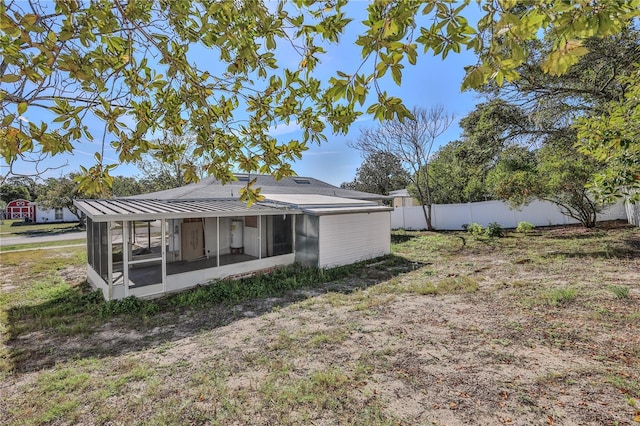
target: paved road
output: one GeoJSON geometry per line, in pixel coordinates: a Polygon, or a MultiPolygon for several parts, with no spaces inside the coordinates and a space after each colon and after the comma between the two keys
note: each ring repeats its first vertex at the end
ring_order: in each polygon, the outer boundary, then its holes
{"type": "Polygon", "coordinates": [[[23,235],[19,236],[13,235],[8,236],[0,235],[0,246],[4,246],[22,244],[40,243],[60,241],[79,239],[86,238],[86,231],[76,231],[72,232],[67,232],[51,235],[34,234],[32,235],[23,235]]]}
{"type": "MultiPolygon", "coordinates": [[[[50,235],[35,233],[31,235],[4,235],[0,234],[0,246],[16,245],[21,244],[42,243],[78,239],[82,239],[86,238],[86,230],[84,231],[71,231],[50,235]]],[[[136,235],[138,240],[146,242],[148,229],[146,225],[138,225],[136,228],[136,235]]],[[[160,233],[160,227],[158,222],[152,222],[151,226],[152,230],[152,235],[160,233]]]]}

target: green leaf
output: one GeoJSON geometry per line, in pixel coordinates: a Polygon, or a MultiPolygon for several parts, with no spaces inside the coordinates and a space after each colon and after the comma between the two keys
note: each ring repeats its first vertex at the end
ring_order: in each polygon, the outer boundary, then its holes
{"type": "Polygon", "coordinates": [[[2,120],[2,127],[7,127],[12,123],[15,118],[15,115],[11,114],[7,114],[2,120]]]}
{"type": "Polygon", "coordinates": [[[0,82],[7,83],[11,83],[19,81],[21,78],[21,76],[20,75],[12,74],[4,74],[1,79],[0,77],[0,82]]]}

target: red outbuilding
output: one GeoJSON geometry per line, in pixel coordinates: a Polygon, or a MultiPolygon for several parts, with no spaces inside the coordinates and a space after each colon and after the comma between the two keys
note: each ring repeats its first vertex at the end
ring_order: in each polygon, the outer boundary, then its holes
{"type": "Polygon", "coordinates": [[[6,219],[27,219],[33,222],[37,221],[36,220],[36,204],[24,199],[16,199],[8,203],[6,209],[6,219]]]}

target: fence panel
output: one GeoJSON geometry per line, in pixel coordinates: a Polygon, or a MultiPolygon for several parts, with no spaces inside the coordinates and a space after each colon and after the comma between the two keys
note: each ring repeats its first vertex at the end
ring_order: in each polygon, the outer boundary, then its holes
{"type": "MultiPolygon", "coordinates": [[[[504,201],[493,200],[484,202],[459,204],[432,205],[432,223],[437,230],[461,230],[463,226],[473,222],[478,223],[484,227],[493,222],[497,222],[504,228],[515,228],[519,222],[525,221],[537,226],[545,226],[574,224],[579,222],[562,214],[558,206],[549,202],[536,200],[527,205],[514,210],[504,201]]],[[[426,229],[426,223],[421,206],[396,208],[391,214],[391,223],[392,229],[402,229],[413,230],[426,229]]],[[[622,201],[609,207],[598,215],[598,221],[623,219],[627,221],[627,210],[622,201]]]]}

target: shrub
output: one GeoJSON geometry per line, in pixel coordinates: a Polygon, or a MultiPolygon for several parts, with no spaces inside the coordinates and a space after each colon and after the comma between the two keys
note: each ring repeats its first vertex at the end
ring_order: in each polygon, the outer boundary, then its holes
{"type": "Polygon", "coordinates": [[[521,233],[526,233],[524,234],[531,232],[535,227],[534,225],[528,222],[524,221],[518,223],[516,230],[516,232],[521,233]]]}
{"type": "Polygon", "coordinates": [[[484,232],[483,228],[480,224],[476,223],[470,223],[467,227],[467,232],[477,238],[481,236],[484,232]]]}
{"type": "Polygon", "coordinates": [[[119,300],[113,300],[105,303],[100,306],[98,313],[101,318],[108,318],[125,314],[134,314],[153,315],[159,312],[160,308],[157,304],[151,301],[139,299],[134,296],[119,300]]]}
{"type": "Polygon", "coordinates": [[[485,231],[485,235],[490,238],[499,238],[503,236],[504,236],[504,231],[500,224],[496,222],[491,222],[488,226],[485,231]]]}

